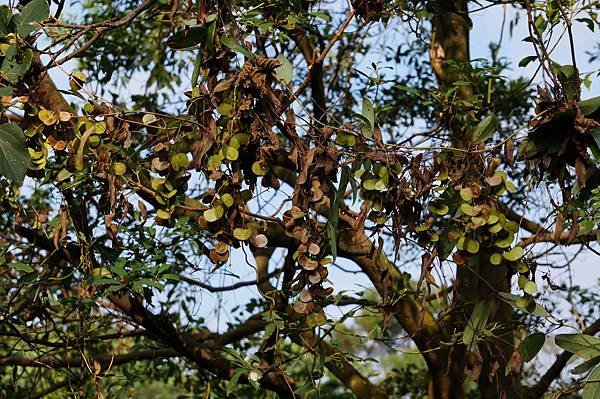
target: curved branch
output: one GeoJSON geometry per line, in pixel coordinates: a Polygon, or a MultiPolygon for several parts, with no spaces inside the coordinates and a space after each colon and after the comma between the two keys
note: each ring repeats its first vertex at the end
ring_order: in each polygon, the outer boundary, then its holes
{"type": "MultiPolygon", "coordinates": [[[[308,54],[309,47],[301,51],[307,51],[304,55],[305,57],[309,63],[309,67],[307,75],[301,84],[296,90],[291,98],[283,103],[279,110],[279,114],[282,114],[295,99],[299,97],[312,81],[315,74],[319,68],[322,72],[322,63],[334,45],[340,38],[352,20],[355,14],[354,10],[351,10],[330,41],[323,51],[312,61],[313,54],[308,54]]],[[[321,86],[323,83],[321,78],[321,80],[321,86]]],[[[317,93],[313,93],[314,96],[317,93]]]]}
{"type": "Polygon", "coordinates": [[[64,48],[68,48],[79,38],[89,31],[94,30],[95,32],[91,39],[84,43],[76,50],[60,59],[56,60],[58,53],[53,57],[51,61],[46,67],[48,69],[55,66],[64,64],[66,62],[79,56],[89,49],[97,40],[110,30],[128,25],[130,22],[157,2],[157,0],[147,0],[123,17],[117,20],[106,21],[102,23],[82,27],[82,31],[75,35],[64,48]]]}
{"type": "Polygon", "coordinates": [[[229,291],[235,290],[239,288],[256,285],[269,280],[269,279],[278,275],[281,273],[282,269],[278,268],[269,273],[263,277],[264,281],[261,279],[249,281],[244,281],[235,283],[227,286],[215,287],[197,280],[190,277],[184,276],[180,276],[181,280],[189,284],[201,287],[212,293],[220,292],[229,291]]]}

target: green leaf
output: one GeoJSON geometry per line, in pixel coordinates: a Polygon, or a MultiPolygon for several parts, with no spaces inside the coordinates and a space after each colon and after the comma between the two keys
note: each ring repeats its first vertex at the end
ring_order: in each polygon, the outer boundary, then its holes
{"type": "Polygon", "coordinates": [[[536,306],[532,309],[528,309],[524,306],[521,306],[520,302],[525,301],[525,305],[527,305],[528,299],[509,293],[504,292],[500,292],[499,295],[505,299],[509,303],[513,306],[518,308],[523,311],[532,315],[540,317],[548,317],[549,315],[548,311],[541,305],[534,301],[532,301],[536,306]]]}
{"type": "Polygon", "coordinates": [[[33,51],[30,49],[26,49],[22,53],[16,45],[11,45],[6,51],[4,59],[0,67],[0,76],[10,83],[13,84],[17,83],[20,78],[28,71],[33,59],[33,51]]]}
{"type": "Polygon", "coordinates": [[[441,216],[445,215],[449,212],[449,208],[448,206],[444,204],[431,202],[428,206],[430,212],[441,216]]]}
{"type": "Polygon", "coordinates": [[[510,246],[514,240],[514,236],[511,232],[506,238],[500,239],[495,241],[494,244],[495,245],[500,248],[506,248],[510,246]]]}
{"type": "Polygon", "coordinates": [[[578,103],[581,113],[586,116],[593,114],[599,107],[600,109],[600,96],[596,97],[595,97],[585,100],[584,100],[578,103]]]}
{"type": "Polygon", "coordinates": [[[115,162],[113,165],[113,167],[115,175],[120,176],[124,175],[126,173],[127,169],[127,167],[125,163],[121,162],[115,162]]]}
{"type": "Polygon", "coordinates": [[[595,142],[591,143],[590,148],[592,152],[592,154],[597,161],[600,161],[600,129],[597,128],[595,129],[590,130],[590,133],[595,142]]]}
{"type": "Polygon", "coordinates": [[[233,161],[237,160],[239,156],[239,153],[237,149],[233,147],[229,146],[228,145],[225,149],[225,156],[228,160],[233,161]]]}
{"type": "Polygon", "coordinates": [[[527,56],[520,60],[520,61],[518,64],[519,67],[525,67],[531,62],[537,59],[537,56],[527,56]]]}
{"type": "Polygon", "coordinates": [[[13,16],[13,14],[11,10],[8,6],[4,5],[3,5],[1,6],[0,7],[0,36],[4,36],[8,34],[12,31],[10,26],[10,22],[13,16]]]}
{"type": "Polygon", "coordinates": [[[166,211],[162,209],[158,209],[156,215],[157,217],[161,219],[166,220],[170,219],[172,211],[170,212],[166,211]]]}
{"type": "Polygon", "coordinates": [[[306,316],[306,324],[310,327],[314,328],[315,327],[321,326],[326,324],[327,320],[325,314],[323,310],[319,308],[318,310],[306,316]]]}
{"type": "Polygon", "coordinates": [[[266,325],[264,331],[264,335],[267,339],[267,337],[271,337],[273,333],[274,333],[276,328],[276,324],[271,322],[266,325]]]}
{"type": "Polygon", "coordinates": [[[0,124],[0,174],[8,179],[18,183],[22,183],[24,179],[30,161],[30,157],[25,144],[25,137],[20,127],[14,123],[0,124]]]}
{"type": "Polygon", "coordinates": [[[235,228],[233,231],[233,235],[237,240],[241,241],[245,241],[249,239],[252,235],[252,229],[248,228],[235,228]]]}
{"type": "Polygon", "coordinates": [[[106,132],[106,122],[102,121],[100,122],[98,122],[94,123],[94,132],[97,134],[101,134],[106,132]]]}
{"type": "Polygon", "coordinates": [[[378,181],[378,179],[367,179],[362,182],[362,186],[363,186],[365,190],[373,191],[376,190],[376,184],[378,181]]]}
{"type": "Polygon", "coordinates": [[[183,153],[177,153],[173,155],[171,159],[171,163],[172,167],[176,170],[180,170],[184,169],[188,166],[189,162],[189,160],[187,154],[183,153]]]}
{"type": "Polygon", "coordinates": [[[11,92],[15,89],[11,86],[3,86],[5,87],[0,87],[0,96],[9,96],[13,93],[11,92]]]}
{"type": "Polygon", "coordinates": [[[582,396],[582,399],[600,399],[600,366],[597,366],[588,377],[586,381],[582,396]]]}
{"type": "Polygon", "coordinates": [[[234,204],[234,200],[232,195],[228,193],[226,193],[222,195],[220,199],[227,208],[229,208],[234,204]]]}
{"type": "Polygon", "coordinates": [[[376,337],[380,336],[381,332],[381,327],[379,324],[375,324],[371,329],[368,334],[367,337],[368,340],[370,340],[376,337]]]}
{"type": "Polygon", "coordinates": [[[595,357],[600,356],[600,338],[584,334],[560,334],[555,337],[556,344],[563,349],[575,354],[579,357],[588,360],[595,357]]]}
{"type": "Polygon", "coordinates": [[[375,119],[374,108],[372,102],[368,98],[364,97],[362,104],[362,115],[365,120],[368,121],[368,125],[363,127],[361,131],[364,136],[368,138],[373,138],[375,119]]]}
{"type": "MultiPolygon", "coordinates": [[[[210,170],[216,170],[222,165],[223,157],[219,154],[213,154],[208,158],[207,163],[207,168],[210,170]]],[[[253,169],[254,171],[254,166],[253,169]]]]}
{"type": "Polygon", "coordinates": [[[462,203],[460,206],[461,211],[466,215],[471,216],[475,216],[475,212],[473,206],[470,205],[466,203],[462,203]]]}
{"type": "Polygon", "coordinates": [[[471,189],[467,187],[460,189],[460,195],[463,200],[468,202],[472,202],[471,201],[473,197],[473,193],[471,189]]]}
{"type": "Polygon", "coordinates": [[[344,199],[344,194],[349,183],[353,183],[355,181],[350,178],[350,174],[343,168],[341,172],[340,182],[336,191],[334,201],[331,207],[330,213],[326,230],[328,240],[333,261],[335,261],[337,254],[337,238],[336,234],[339,220],[339,210],[340,204],[344,199]]]}
{"type": "Polygon", "coordinates": [[[239,53],[243,55],[247,58],[249,59],[253,59],[255,57],[249,51],[235,40],[231,38],[225,37],[221,37],[220,40],[221,43],[226,46],[238,53],[239,53]]]}
{"type": "Polygon", "coordinates": [[[154,123],[158,120],[155,114],[151,113],[146,113],[142,118],[142,120],[143,124],[148,125],[150,125],[154,123]]]}
{"type": "Polygon", "coordinates": [[[259,161],[255,161],[252,165],[252,167],[251,168],[253,173],[258,176],[263,176],[267,174],[269,170],[269,168],[267,166],[263,167],[261,163],[259,161]]]}
{"type": "Polygon", "coordinates": [[[25,5],[16,19],[17,29],[17,33],[21,35],[26,36],[33,32],[35,28],[33,24],[47,19],[50,13],[49,6],[47,0],[33,0],[26,5],[25,5]]]}
{"type": "Polygon", "coordinates": [[[481,121],[479,123],[475,128],[473,134],[473,140],[482,142],[486,140],[491,137],[495,130],[497,129],[499,122],[498,118],[494,115],[489,115],[481,121]]]}
{"type": "Polygon", "coordinates": [[[535,294],[537,291],[537,286],[535,282],[529,280],[524,284],[523,291],[531,295],[535,294]]]}
{"type": "Polygon", "coordinates": [[[575,97],[576,93],[580,91],[580,86],[579,73],[577,69],[572,65],[560,65],[552,61],[552,68],[556,73],[558,79],[562,86],[562,90],[567,100],[571,100],[575,97]]]}
{"type": "Polygon", "coordinates": [[[176,50],[182,50],[190,48],[200,44],[205,44],[212,48],[212,40],[214,33],[214,29],[212,28],[213,22],[200,26],[191,26],[175,33],[167,40],[167,45],[176,50]]]}
{"type": "Polygon", "coordinates": [[[319,18],[327,22],[331,22],[332,18],[329,14],[322,12],[312,12],[308,14],[311,16],[315,16],[313,17],[319,18]]]}
{"type": "Polygon", "coordinates": [[[510,261],[516,261],[520,259],[524,256],[524,251],[522,247],[515,247],[510,250],[510,251],[503,254],[504,258],[510,261]]]}
{"type": "Polygon", "coordinates": [[[577,375],[586,373],[591,369],[595,367],[596,365],[600,363],[600,356],[598,356],[583,362],[577,366],[572,370],[572,373],[577,375]]]}
{"type": "Polygon", "coordinates": [[[500,223],[496,223],[488,228],[488,231],[494,234],[495,234],[501,231],[502,230],[502,226],[500,223]]]}
{"type": "Polygon", "coordinates": [[[523,362],[528,362],[532,360],[539,352],[543,346],[545,342],[545,333],[537,332],[526,337],[520,344],[517,350],[520,355],[523,362]]]}
{"type": "Polygon", "coordinates": [[[209,222],[214,222],[221,218],[224,214],[224,210],[222,206],[218,205],[216,207],[209,209],[205,210],[203,213],[204,218],[209,222]]]}
{"type": "Polygon", "coordinates": [[[25,272],[26,273],[30,273],[34,271],[34,269],[28,264],[18,262],[7,265],[9,268],[14,269],[25,272]]]}
{"type": "Polygon", "coordinates": [[[275,69],[275,76],[281,81],[287,84],[291,83],[293,76],[293,69],[292,65],[288,59],[281,53],[277,58],[279,62],[280,66],[275,69]]]}
{"type": "Polygon", "coordinates": [[[463,341],[465,345],[470,346],[476,339],[487,324],[488,319],[490,315],[490,310],[489,303],[485,301],[479,301],[475,306],[471,315],[468,321],[463,334],[463,341]]]}
{"type": "Polygon", "coordinates": [[[333,260],[335,260],[337,256],[337,243],[336,232],[336,228],[332,223],[328,223],[327,226],[327,235],[329,243],[331,253],[333,260]]]}
{"type": "Polygon", "coordinates": [[[502,255],[499,253],[495,253],[490,256],[490,263],[493,265],[499,265],[502,261],[502,255]]]}
{"type": "Polygon", "coordinates": [[[471,239],[467,239],[466,245],[466,249],[469,253],[474,254],[478,252],[479,252],[480,246],[479,242],[475,240],[471,239]]]}

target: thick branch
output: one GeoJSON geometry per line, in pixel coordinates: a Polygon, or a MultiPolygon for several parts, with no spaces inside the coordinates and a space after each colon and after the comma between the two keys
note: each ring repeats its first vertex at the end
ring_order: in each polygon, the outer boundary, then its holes
{"type": "Polygon", "coordinates": [[[383,254],[378,255],[373,243],[364,234],[360,235],[355,231],[350,230],[342,233],[339,242],[339,251],[340,255],[355,262],[369,278],[383,299],[385,304],[389,303],[389,309],[403,328],[410,334],[418,348],[423,351],[427,362],[434,362],[438,359],[436,352],[431,350],[441,336],[442,332],[438,323],[431,313],[412,297],[411,293],[401,293],[406,289],[410,289],[406,280],[394,264],[390,262],[383,254]]]}

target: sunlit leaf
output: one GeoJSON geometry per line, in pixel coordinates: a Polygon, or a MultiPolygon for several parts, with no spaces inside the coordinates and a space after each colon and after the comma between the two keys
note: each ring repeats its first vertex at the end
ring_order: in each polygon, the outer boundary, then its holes
{"type": "Polygon", "coordinates": [[[275,74],[278,79],[287,84],[291,83],[293,76],[293,69],[292,65],[288,59],[281,53],[277,58],[280,64],[280,66],[275,69],[275,74]]]}
{"type": "Polygon", "coordinates": [[[25,272],[26,273],[30,273],[34,271],[34,270],[31,265],[24,263],[19,262],[15,262],[8,265],[8,266],[10,269],[14,269],[25,272]]]}
{"type": "Polygon", "coordinates": [[[516,261],[520,259],[524,256],[524,251],[522,247],[513,247],[509,252],[505,252],[503,255],[504,258],[510,261],[516,261]]]}
{"type": "Polygon", "coordinates": [[[600,399],[600,366],[597,366],[591,373],[586,380],[586,382],[583,390],[582,399],[600,399]]]}
{"type": "Polygon", "coordinates": [[[248,228],[236,228],[233,230],[233,234],[236,239],[241,241],[245,241],[249,239],[252,235],[252,229],[248,228]]]}
{"type": "Polygon", "coordinates": [[[204,211],[203,214],[204,218],[209,222],[214,222],[218,220],[223,216],[224,212],[224,210],[222,206],[218,205],[213,208],[204,211]]]}
{"type": "Polygon", "coordinates": [[[490,311],[489,302],[484,301],[477,302],[469,319],[463,333],[463,340],[464,344],[470,347],[485,327],[487,324],[488,319],[490,315],[490,311]]]}
{"type": "Polygon", "coordinates": [[[362,127],[361,131],[364,136],[368,138],[372,138],[375,126],[375,119],[374,108],[372,102],[368,98],[364,97],[362,104],[362,117],[369,123],[362,127]]]}

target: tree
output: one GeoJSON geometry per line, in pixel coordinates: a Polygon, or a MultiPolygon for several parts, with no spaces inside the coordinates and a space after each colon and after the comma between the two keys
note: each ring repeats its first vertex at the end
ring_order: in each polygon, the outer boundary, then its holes
{"type": "Polygon", "coordinates": [[[600,389],[598,294],[554,279],[546,264],[567,269],[582,256],[594,256],[600,210],[600,97],[582,99],[582,90],[597,74],[577,68],[583,57],[598,58],[575,49],[575,28],[598,29],[597,3],[588,1],[470,2],[466,0],[399,1],[231,0],[109,0],[48,3],[42,0],[0,5],[0,93],[3,97],[0,130],[1,239],[0,264],[0,390],[5,397],[134,397],[138,395],[177,395],[193,397],[324,397],[535,398],[577,395],[595,399],[600,389]],[[503,7],[514,10],[508,26],[526,25],[533,55],[517,61],[501,57],[501,43],[491,43],[488,59],[471,59],[469,37],[475,10],[503,7]],[[504,77],[513,65],[538,67],[532,79],[504,77]],[[537,357],[549,334],[563,350],[557,357],[537,357]],[[554,60],[553,48],[564,41],[571,51],[571,63],[563,66],[554,60]],[[575,378],[562,373],[573,354],[583,359],[575,378]],[[362,292],[343,291],[349,280],[365,285],[362,292]],[[565,253],[568,260],[559,265],[556,254],[565,253]],[[203,300],[212,292],[219,301],[203,300]]]}

